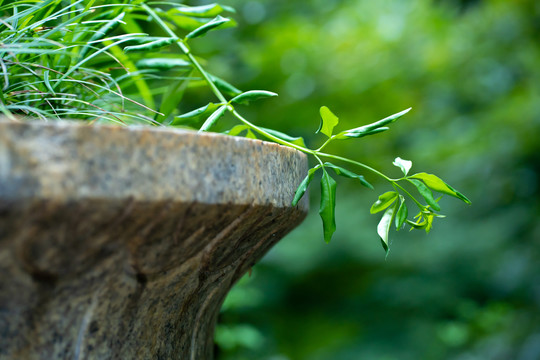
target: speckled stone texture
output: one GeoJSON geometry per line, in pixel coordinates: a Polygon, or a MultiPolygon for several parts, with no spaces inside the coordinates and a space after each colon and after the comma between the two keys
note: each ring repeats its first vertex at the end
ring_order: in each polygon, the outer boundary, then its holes
{"type": "Polygon", "coordinates": [[[73,123],[17,123],[0,120],[0,359],[212,359],[214,327],[221,304],[228,290],[265,252],[304,218],[308,207],[306,198],[295,208],[289,206],[295,190],[307,171],[306,157],[296,151],[273,144],[240,138],[148,127],[129,128],[78,125],[73,123]]]}

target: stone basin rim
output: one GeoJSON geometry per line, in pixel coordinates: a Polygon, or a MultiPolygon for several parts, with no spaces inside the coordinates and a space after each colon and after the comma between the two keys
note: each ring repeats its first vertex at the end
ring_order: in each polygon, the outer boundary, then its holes
{"type": "Polygon", "coordinates": [[[79,120],[53,120],[46,122],[42,120],[38,120],[34,119],[30,120],[26,119],[21,119],[13,120],[7,119],[2,115],[0,115],[0,126],[7,124],[39,124],[36,126],[49,126],[57,128],[68,127],[92,128],[103,129],[128,129],[133,131],[173,133],[182,134],[195,134],[201,137],[212,137],[232,139],[235,141],[255,143],[260,143],[265,146],[276,147],[282,149],[282,151],[287,151],[300,154],[307,158],[306,154],[298,150],[274,142],[258,139],[253,139],[237,136],[233,136],[225,134],[212,132],[199,132],[195,130],[163,126],[155,126],[135,124],[126,125],[96,124],[89,124],[79,120]]]}
{"type": "MultiPolygon", "coordinates": [[[[307,172],[307,156],[300,151],[267,141],[230,136],[216,133],[199,133],[191,130],[137,125],[123,126],[100,124],[92,125],[68,121],[13,121],[0,118],[0,201],[21,200],[51,200],[61,202],[76,201],[82,199],[107,199],[143,201],[159,201],[259,205],[269,205],[280,208],[289,207],[295,191],[307,172]],[[63,184],[53,182],[55,178],[62,178],[63,184]],[[107,178],[114,180],[109,183],[105,182],[107,178]]],[[[307,196],[297,205],[299,210],[307,213],[308,205],[307,196]]]]}

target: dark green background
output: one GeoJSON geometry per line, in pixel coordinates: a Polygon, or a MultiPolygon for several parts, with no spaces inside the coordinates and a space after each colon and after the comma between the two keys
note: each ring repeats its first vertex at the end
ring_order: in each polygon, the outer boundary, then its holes
{"type": "Polygon", "coordinates": [[[208,68],[243,90],[262,89],[278,92],[281,97],[260,101],[242,110],[248,119],[267,127],[306,137],[307,143],[317,147],[323,138],[313,134],[319,123],[318,107],[325,105],[341,118],[340,130],[371,122],[412,106],[413,110],[381,135],[334,145],[328,149],[377,167],[396,177],[400,171],[390,164],[396,156],[413,160],[413,170],[437,174],[472,199],[472,207],[450,197],[440,201],[447,219],[437,220],[431,234],[403,231],[391,234],[393,241],[387,260],[375,230],[379,216],[369,215],[369,206],[388,185],[365,173],[377,191],[368,190],[353,181],[339,181],[337,197],[337,232],[329,246],[323,242],[316,191],[311,195],[312,211],[304,223],[275,247],[232,292],[223,309],[217,335],[217,359],[319,360],[390,359],[508,359],[529,360],[540,359],[540,236],[539,207],[540,129],[540,5],[539,1],[329,0],[292,1],[288,0],[222,1],[237,8],[238,28],[214,32],[192,44],[196,50],[209,56],[208,68]]]}

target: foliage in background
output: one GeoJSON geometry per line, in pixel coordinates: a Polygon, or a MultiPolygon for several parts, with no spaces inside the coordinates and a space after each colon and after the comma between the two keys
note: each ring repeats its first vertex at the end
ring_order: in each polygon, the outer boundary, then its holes
{"type": "Polygon", "coordinates": [[[193,125],[200,131],[210,131],[227,112],[241,123],[225,132],[231,135],[259,136],[301,151],[317,160],[294,195],[293,206],[302,198],[317,171],[322,170],[319,214],[322,218],[324,239],[328,243],[336,229],[335,210],[337,184],[327,170],[331,170],[337,175],[358,180],[365,187],[374,188],[362,175],[323,160],[333,159],[378,175],[390,183],[395,190],[383,193],[370,209],[372,214],[385,211],[376,229],[383,247],[388,254],[390,228],[401,229],[406,223],[413,229],[431,230],[434,218],[444,216],[437,213],[441,208],[431,191],[452,196],[470,203],[467,198],[433,174],[421,173],[408,175],[412,162],[398,158],[393,163],[403,171],[404,177],[393,179],[365,164],[348,158],[321,152],[332,142],[364,137],[388,130],[387,126],[409,111],[405,110],[373,123],[333,133],[340,120],[326,106],[320,107],[321,123],[318,131],[328,138],[318,149],[308,148],[302,138],[295,138],[275,130],[259,127],[250,122],[234,108],[238,105],[278,94],[263,90],[241,91],[226,81],[206,71],[191,49],[191,41],[235,22],[221,14],[234,12],[233,8],[216,4],[190,6],[177,2],[144,1],[140,0],[117,2],[47,0],[42,2],[16,1],[0,7],[5,16],[2,22],[0,61],[3,70],[4,82],[0,95],[0,109],[9,117],[19,114],[48,118],[71,118],[91,121],[111,121],[124,124],[133,120],[142,120],[154,125],[183,126],[193,125]],[[175,115],[187,88],[202,85],[209,89],[216,99],[199,108],[175,115]],[[409,219],[406,196],[418,207],[419,211],[413,220],[409,219]],[[403,186],[404,182],[416,191],[427,205],[422,203],[403,186]],[[169,85],[156,89],[157,80],[169,85]],[[168,78],[161,73],[175,70],[168,78]],[[149,114],[143,115],[137,110],[145,110],[149,114]]]}
{"type": "MultiPolygon", "coordinates": [[[[281,93],[282,102],[262,102],[255,108],[245,108],[246,116],[265,127],[271,125],[284,132],[298,133],[311,122],[321,104],[339,110],[341,124],[350,129],[359,118],[372,118],[385,111],[396,112],[413,104],[414,110],[382,136],[366,138],[349,148],[348,144],[332,143],[330,149],[345,156],[365,156],[391,174],[393,154],[409,159],[463,188],[476,206],[465,209],[456,202],[441,200],[448,216],[433,229],[428,240],[419,233],[403,233],[394,241],[392,256],[385,262],[371,236],[376,220],[362,214],[377,198],[375,193],[357,191],[345,182],[339,185],[336,213],[341,224],[331,246],[312,241],[318,236],[318,217],[313,213],[301,227],[274,248],[235,291],[246,299],[243,303],[232,302],[222,314],[222,327],[250,324],[265,341],[221,350],[219,359],[337,359],[450,359],[455,360],[504,359],[532,360],[540,357],[540,241],[540,141],[540,44],[540,8],[537,1],[477,1],[429,0],[400,1],[341,0],[292,2],[283,0],[226,1],[238,9],[238,30],[219,33],[199,46],[210,55],[209,68],[226,78],[232,71],[240,76],[238,87],[258,86],[281,93]],[[212,41],[228,44],[228,53],[212,53],[212,41]]],[[[378,179],[365,176],[374,186],[380,185],[378,179]]]]}

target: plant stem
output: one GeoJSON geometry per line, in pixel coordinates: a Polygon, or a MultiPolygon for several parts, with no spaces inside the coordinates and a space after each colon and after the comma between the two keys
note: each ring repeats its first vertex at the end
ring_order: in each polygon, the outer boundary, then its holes
{"type": "Polygon", "coordinates": [[[275,136],[270,134],[265,131],[247,120],[234,109],[231,112],[236,118],[242,122],[247,125],[252,129],[269,139],[279,144],[294,148],[305,153],[315,155],[315,152],[313,150],[297,145],[281,139],[275,136]]]}
{"type": "Polygon", "coordinates": [[[149,6],[143,3],[141,5],[148,13],[168,35],[176,39],[176,43],[188,58],[190,61],[201,74],[207,83],[210,87],[215,96],[219,99],[220,102],[227,103],[227,101],[223,95],[216,86],[211,80],[206,72],[195,58],[191,53],[187,47],[184,40],[178,38],[178,37],[163,21],[149,6]]]}
{"type": "Polygon", "coordinates": [[[419,202],[417,201],[415,197],[411,195],[408,191],[398,184],[397,182],[393,181],[392,185],[395,187],[398,187],[402,191],[415,202],[420,209],[420,210],[424,210],[425,207],[419,202]]]}
{"type": "Polygon", "coordinates": [[[388,177],[382,173],[377,170],[370,167],[369,166],[359,162],[346,158],[335,155],[324,153],[322,153],[318,151],[314,151],[314,155],[315,154],[319,156],[333,159],[338,160],[352,164],[363,168],[379,176],[392,183],[395,183],[395,180],[388,177]]]}
{"type": "MultiPolygon", "coordinates": [[[[333,137],[328,138],[317,150],[312,150],[302,146],[297,145],[279,138],[265,131],[247,120],[241,115],[229,104],[228,109],[236,118],[256,132],[269,139],[279,144],[287,146],[308,154],[312,154],[323,167],[320,157],[325,157],[346,162],[363,168],[377,175],[394,184],[396,182],[379,171],[359,162],[338,156],[319,152],[332,141],[333,137]]],[[[184,40],[178,38],[177,36],[163,21],[149,6],[143,3],[141,5],[146,12],[150,15],[167,34],[177,40],[177,44],[188,58],[193,65],[201,74],[209,86],[216,97],[223,103],[227,103],[226,99],[199,63],[191,53],[187,47],[184,40]]],[[[407,190],[401,189],[405,192],[407,190]]]]}
{"type": "Polygon", "coordinates": [[[334,136],[333,136],[329,138],[315,151],[319,152],[328,144],[332,141],[334,136]]]}
{"type": "MultiPolygon", "coordinates": [[[[150,15],[167,34],[177,40],[177,44],[195,67],[201,74],[211,89],[214,94],[223,104],[228,102],[220,91],[209,77],[208,75],[186,46],[184,40],[178,38],[176,35],[163,21],[149,6],[143,3],[141,5],[146,12],[150,15]]],[[[314,151],[310,149],[297,145],[281,139],[267,132],[248,121],[229,105],[228,110],[239,120],[250,127],[253,130],[276,143],[290,147],[306,153],[314,155],[314,151]]]]}
{"type": "Polygon", "coordinates": [[[197,69],[201,74],[210,87],[213,92],[219,100],[221,102],[222,102],[226,103],[227,101],[223,95],[216,86],[212,80],[211,80],[206,72],[190,52],[186,53],[186,54],[192,63],[197,69]]]}

